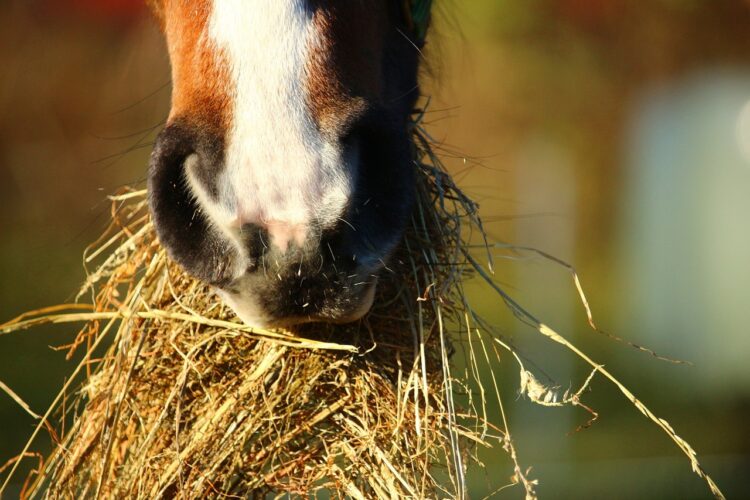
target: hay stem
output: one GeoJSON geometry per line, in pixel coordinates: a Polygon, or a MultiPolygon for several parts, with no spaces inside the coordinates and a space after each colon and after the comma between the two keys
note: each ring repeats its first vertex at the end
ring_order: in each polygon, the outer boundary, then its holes
{"type": "MultiPolygon", "coordinates": [[[[357,353],[359,348],[351,345],[317,341],[279,332],[248,326],[238,323],[181,313],[160,310],[142,311],[132,311],[125,309],[118,311],[109,311],[86,313],[43,314],[35,317],[35,312],[27,313],[23,315],[25,319],[15,322],[11,321],[0,326],[0,336],[44,324],[56,324],[88,322],[103,320],[130,320],[134,318],[159,320],[164,321],[177,321],[212,327],[225,329],[234,334],[246,334],[252,337],[292,347],[298,347],[307,349],[336,350],[357,353]]],[[[81,308],[91,309],[96,306],[90,305],[85,305],[81,308]]],[[[60,311],[66,307],[54,308],[60,311]]]]}
{"type": "Polygon", "coordinates": [[[41,419],[41,416],[34,412],[26,402],[16,393],[1,380],[0,381],[0,389],[13,399],[24,411],[32,417],[37,420],[41,419]]]}
{"type": "Polygon", "coordinates": [[[491,279],[477,261],[465,249],[464,254],[480,275],[496,292],[509,307],[511,311],[526,323],[530,325],[547,338],[564,346],[571,351],[612,382],[620,391],[636,408],[640,412],[664,431],[685,455],[690,462],[693,472],[705,481],[713,495],[718,499],[725,499],[724,495],[713,480],[704,470],[698,461],[697,454],[687,442],[675,433],[670,424],[664,419],[658,417],[644,404],[623,384],[607,370],[551,328],[540,321],[514,300],[491,279]]]}
{"type": "MultiPolygon", "coordinates": [[[[81,361],[76,367],[43,416],[42,416],[20,454],[21,456],[25,456],[28,452],[37,435],[48,421],[50,416],[66,393],[71,386],[73,382],[81,371],[83,367],[87,366],[87,361],[105,337],[109,330],[116,321],[116,318],[112,318],[92,345],[92,348],[86,351],[81,361]]],[[[16,461],[0,487],[0,496],[1,498],[9,484],[20,462],[16,461]]]]}

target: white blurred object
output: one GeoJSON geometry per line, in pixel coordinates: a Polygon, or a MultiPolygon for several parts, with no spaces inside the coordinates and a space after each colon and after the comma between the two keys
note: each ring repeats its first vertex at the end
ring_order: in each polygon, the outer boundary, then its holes
{"type": "Polygon", "coordinates": [[[670,354],[692,360],[697,366],[679,375],[708,391],[726,394],[750,390],[750,167],[750,72],[725,70],[698,74],[643,95],[634,106],[629,136],[621,246],[626,296],[620,328],[639,341],[670,354]]]}
{"type": "Polygon", "coordinates": [[[742,107],[737,118],[736,127],[736,135],[737,143],[741,153],[746,161],[750,164],[750,101],[748,99],[742,107]]]}

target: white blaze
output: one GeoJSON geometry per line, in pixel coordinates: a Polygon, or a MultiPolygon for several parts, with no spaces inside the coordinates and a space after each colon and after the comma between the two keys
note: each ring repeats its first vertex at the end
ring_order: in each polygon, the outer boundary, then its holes
{"type": "Polygon", "coordinates": [[[318,129],[308,106],[306,91],[305,68],[311,47],[316,45],[316,34],[311,16],[303,0],[215,0],[204,42],[215,44],[228,60],[230,70],[231,126],[226,135],[225,166],[218,179],[219,202],[212,202],[197,182],[191,181],[192,188],[213,223],[234,238],[238,224],[252,223],[267,227],[276,245],[284,250],[290,241],[302,243],[313,221],[324,226],[333,223],[340,215],[351,191],[352,180],[343,165],[345,160],[339,147],[326,141],[318,129]]]}

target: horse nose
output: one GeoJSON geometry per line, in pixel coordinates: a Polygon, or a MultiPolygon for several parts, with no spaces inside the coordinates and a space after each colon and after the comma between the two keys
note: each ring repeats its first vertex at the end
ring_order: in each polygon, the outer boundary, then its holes
{"type": "Polygon", "coordinates": [[[271,247],[283,254],[287,252],[293,244],[302,249],[305,245],[310,233],[309,228],[309,223],[297,221],[274,219],[265,220],[257,217],[251,218],[242,215],[238,215],[234,221],[230,224],[230,228],[240,232],[262,238],[264,234],[271,247]]]}
{"type": "Polygon", "coordinates": [[[229,306],[248,324],[259,326],[277,326],[312,321],[351,321],[362,316],[372,304],[377,274],[389,248],[383,241],[377,203],[351,201],[353,208],[340,209],[342,197],[332,195],[319,199],[307,192],[294,191],[296,184],[264,186],[251,183],[235,183],[230,190],[221,182],[232,170],[220,153],[220,141],[211,139],[207,132],[176,123],[168,126],[158,137],[151,158],[148,181],[151,212],[157,235],[170,256],[190,274],[214,287],[229,306]]]}
{"type": "Polygon", "coordinates": [[[307,224],[302,223],[290,222],[275,220],[269,220],[265,226],[271,240],[272,245],[281,251],[282,253],[286,253],[291,243],[301,248],[305,245],[306,238],[308,233],[307,224]]]}

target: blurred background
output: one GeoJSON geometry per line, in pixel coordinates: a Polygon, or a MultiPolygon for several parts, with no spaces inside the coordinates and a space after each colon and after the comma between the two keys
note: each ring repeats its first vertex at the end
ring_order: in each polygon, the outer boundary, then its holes
{"type": "MultiPolygon", "coordinates": [[[[591,331],[568,273],[555,264],[522,252],[496,262],[498,282],[541,318],[610,369],[697,450],[704,466],[730,498],[750,498],[750,51],[750,3],[739,0],[445,0],[438,3],[435,28],[426,48],[425,94],[431,96],[427,126],[460,186],[477,200],[493,240],[537,248],[570,262],[578,270],[599,327],[662,354],[692,362],[692,366],[669,364],[591,331]]],[[[151,144],[169,110],[170,75],[164,43],[140,1],[130,0],[6,0],[0,3],[0,323],[31,309],[71,300],[82,280],[81,250],[102,231],[110,208],[104,197],[123,185],[142,185],[151,144]]],[[[542,498],[709,498],[709,492],[676,447],[601,377],[583,399],[600,414],[592,428],[575,432],[590,416],[580,409],[541,408],[517,396],[518,370],[507,356],[500,371],[504,400],[522,466],[531,468],[542,498]]],[[[14,389],[37,413],[47,408],[72,365],[54,348],[72,340],[73,328],[42,327],[0,338],[0,380],[14,389]]],[[[492,324],[563,389],[580,384],[589,372],[580,361],[516,322],[484,287],[470,286],[474,302],[492,324]]],[[[0,465],[19,453],[35,422],[0,391],[0,465]]],[[[512,472],[505,452],[498,450],[481,454],[487,471],[471,473],[472,498],[480,498],[509,482],[512,472]]],[[[497,492],[497,498],[523,498],[520,488],[497,492]]]]}

